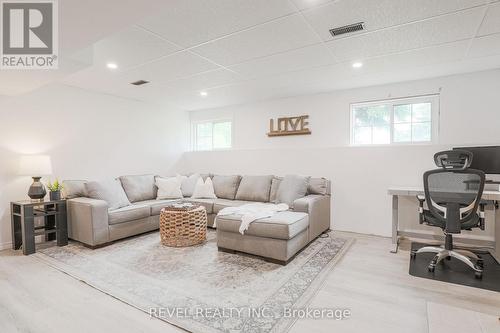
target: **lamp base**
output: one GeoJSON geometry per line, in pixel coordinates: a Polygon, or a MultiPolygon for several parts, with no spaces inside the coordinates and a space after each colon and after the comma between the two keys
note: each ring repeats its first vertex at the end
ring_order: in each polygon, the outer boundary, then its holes
{"type": "Polygon", "coordinates": [[[45,187],[40,181],[41,177],[31,177],[33,178],[33,182],[29,189],[28,194],[29,197],[33,200],[39,200],[44,199],[47,193],[45,187]]]}

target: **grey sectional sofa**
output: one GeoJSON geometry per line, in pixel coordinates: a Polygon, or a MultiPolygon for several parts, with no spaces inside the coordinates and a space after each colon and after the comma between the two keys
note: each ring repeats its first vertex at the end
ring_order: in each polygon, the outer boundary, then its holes
{"type": "MultiPolygon", "coordinates": [[[[217,199],[195,199],[189,198],[169,200],[156,200],[155,176],[151,175],[119,176],[120,182],[131,204],[117,209],[109,209],[108,202],[86,197],[84,181],[65,181],[65,196],[67,197],[69,237],[90,247],[100,247],[116,240],[154,230],[159,228],[159,215],[162,208],[176,201],[184,200],[203,205],[207,211],[209,226],[213,226],[215,217],[222,208],[237,206],[253,202],[275,202],[280,192],[280,183],[282,178],[273,176],[237,176],[203,175],[204,178],[211,177],[217,199]]],[[[286,262],[311,241],[330,228],[330,182],[323,178],[309,178],[305,195],[290,202],[291,210],[278,213],[272,217],[255,221],[242,236],[238,231],[240,223],[238,216],[232,215],[217,218],[217,238],[219,250],[228,251],[239,251],[261,256],[281,262],[286,262]]],[[[282,187],[281,196],[286,195],[282,187]]]]}

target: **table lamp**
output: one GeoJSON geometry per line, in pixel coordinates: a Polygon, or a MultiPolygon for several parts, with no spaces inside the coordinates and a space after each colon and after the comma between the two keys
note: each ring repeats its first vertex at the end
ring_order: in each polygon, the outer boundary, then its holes
{"type": "Polygon", "coordinates": [[[40,200],[44,198],[47,192],[44,185],[39,181],[43,176],[52,174],[52,168],[50,156],[46,155],[25,155],[20,157],[19,172],[20,175],[29,176],[33,177],[33,182],[29,189],[28,194],[29,197],[34,200],[40,200]]]}

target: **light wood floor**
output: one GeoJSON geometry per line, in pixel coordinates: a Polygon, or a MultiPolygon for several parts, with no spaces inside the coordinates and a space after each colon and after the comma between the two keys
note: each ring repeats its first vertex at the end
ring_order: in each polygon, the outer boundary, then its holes
{"type": "MultiPolygon", "coordinates": [[[[475,333],[484,332],[492,333],[500,332],[500,293],[416,278],[408,274],[409,251],[402,250],[397,254],[389,254],[390,239],[380,237],[343,233],[341,234],[356,238],[356,242],[334,269],[321,289],[313,299],[309,307],[326,308],[349,308],[352,313],[351,318],[343,321],[327,320],[298,320],[291,329],[292,333],[313,332],[385,332],[475,333]]],[[[81,333],[94,332],[166,332],[184,332],[158,319],[150,319],[148,315],[88,286],[83,283],[40,262],[36,258],[21,255],[17,252],[7,250],[0,252],[0,333],[20,332],[53,333],[64,332],[81,333]]]]}

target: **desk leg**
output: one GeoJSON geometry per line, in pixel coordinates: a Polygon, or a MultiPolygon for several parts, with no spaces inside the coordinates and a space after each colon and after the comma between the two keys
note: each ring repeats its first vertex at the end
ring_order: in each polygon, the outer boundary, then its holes
{"type": "Polygon", "coordinates": [[[392,199],[392,248],[390,252],[393,253],[397,253],[398,249],[399,242],[398,233],[398,196],[393,194],[392,199]]]}
{"type": "Polygon", "coordinates": [[[497,203],[495,201],[494,206],[494,231],[495,229],[494,236],[494,249],[490,250],[490,254],[494,257],[496,261],[500,264],[500,210],[496,207],[497,203]]]}

